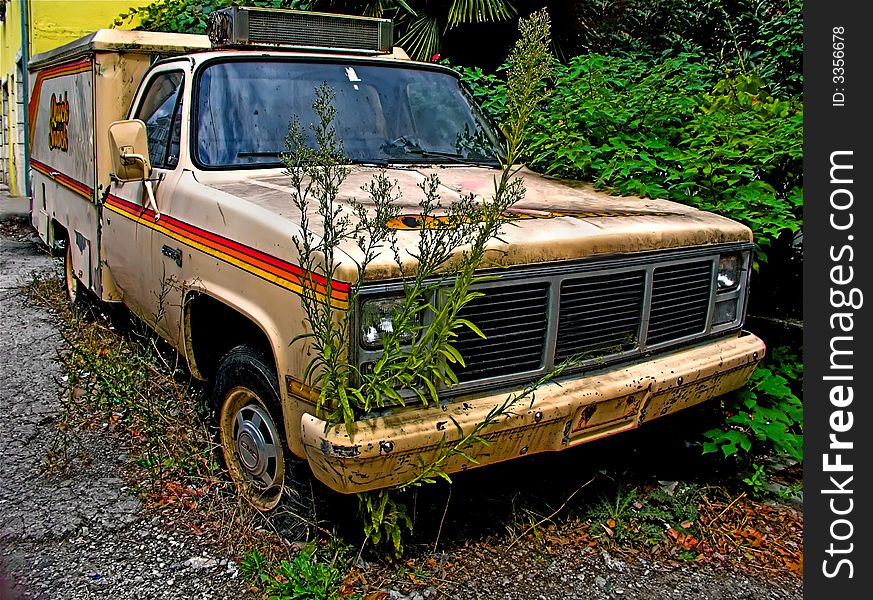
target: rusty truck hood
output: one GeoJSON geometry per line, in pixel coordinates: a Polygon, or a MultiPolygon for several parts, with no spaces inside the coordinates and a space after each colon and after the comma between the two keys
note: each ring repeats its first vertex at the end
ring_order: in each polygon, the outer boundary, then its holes
{"type": "MultiPolygon", "coordinates": [[[[730,219],[674,202],[626,196],[612,196],[584,183],[546,177],[523,168],[517,176],[524,180],[526,195],[510,210],[517,219],[503,228],[500,241],[493,246],[501,251],[492,257],[505,266],[530,265],[618,254],[628,254],[752,241],[752,233],[748,228],[730,219]]],[[[400,201],[401,217],[394,223],[401,248],[414,249],[417,239],[418,202],[423,194],[417,186],[431,173],[437,173],[441,183],[440,195],[444,206],[467,192],[487,199],[493,192],[498,170],[472,166],[418,167],[389,168],[386,172],[403,194],[400,201]]],[[[299,222],[300,213],[292,204],[292,193],[288,176],[274,170],[269,172],[249,172],[237,177],[198,177],[201,183],[260,206],[293,222],[299,222]]],[[[341,188],[338,200],[342,203],[354,198],[366,205],[369,199],[360,188],[382,170],[375,167],[355,166],[341,188]]],[[[367,279],[394,278],[399,274],[389,252],[373,263],[367,273],[367,279]]],[[[317,232],[321,226],[313,205],[311,209],[312,226],[317,232]]],[[[352,242],[342,249],[352,256],[358,254],[352,242]]]]}

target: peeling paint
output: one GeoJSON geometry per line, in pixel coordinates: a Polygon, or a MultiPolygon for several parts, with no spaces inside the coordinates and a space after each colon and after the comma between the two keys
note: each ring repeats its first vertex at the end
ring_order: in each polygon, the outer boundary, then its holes
{"type": "Polygon", "coordinates": [[[325,456],[330,456],[342,458],[353,458],[360,455],[360,445],[347,446],[339,444],[332,443],[323,438],[320,445],[321,451],[325,456]]]}
{"type": "Polygon", "coordinates": [[[572,427],[572,420],[567,422],[564,428],[561,443],[563,446],[567,446],[569,443],[569,437],[570,431],[572,427]]]}

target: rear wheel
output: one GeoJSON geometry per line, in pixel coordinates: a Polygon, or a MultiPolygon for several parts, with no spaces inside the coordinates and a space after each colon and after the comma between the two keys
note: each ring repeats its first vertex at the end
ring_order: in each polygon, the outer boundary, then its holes
{"type": "Polygon", "coordinates": [[[273,510],[282,499],[284,491],[288,491],[294,506],[292,511],[306,521],[311,520],[314,504],[308,479],[302,472],[307,465],[302,461],[286,454],[286,446],[281,425],[280,399],[277,376],[271,363],[250,346],[242,345],[234,348],[221,359],[213,388],[213,400],[216,411],[219,439],[225,464],[239,493],[258,509],[264,511],[273,510]]]}

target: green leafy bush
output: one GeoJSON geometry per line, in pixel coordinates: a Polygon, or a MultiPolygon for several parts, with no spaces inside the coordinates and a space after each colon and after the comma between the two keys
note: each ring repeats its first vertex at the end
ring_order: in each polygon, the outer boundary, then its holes
{"type": "Polygon", "coordinates": [[[603,2],[599,0],[577,0],[567,7],[555,8],[572,18],[561,29],[561,45],[568,54],[598,54],[655,60],[691,52],[705,56],[708,62],[720,70],[739,67],[744,71],[753,70],[761,75],[770,93],[780,97],[798,94],[802,91],[801,59],[803,51],[802,2],[798,0],[626,0],[619,2],[603,2]]]}
{"type": "Polygon", "coordinates": [[[723,427],[710,430],[703,435],[710,440],[704,443],[703,453],[721,451],[727,457],[741,450],[747,453],[762,450],[784,453],[799,461],[803,458],[803,405],[792,389],[792,382],[796,386],[800,380],[802,365],[797,355],[785,347],[774,350],[766,365],[759,368],[753,375],[748,386],[734,395],[726,406],[728,416],[723,427]]]}
{"type": "MultiPolygon", "coordinates": [[[[761,250],[799,230],[801,225],[802,185],[802,106],[799,99],[780,100],[768,95],[759,76],[716,72],[701,56],[687,54],[654,62],[628,57],[593,55],[575,57],[565,65],[556,65],[550,96],[539,106],[526,133],[526,162],[534,169],[559,177],[586,180],[619,193],[671,199],[740,220],[753,230],[761,250]]],[[[477,99],[498,119],[504,109],[502,78],[467,68],[462,74],[477,99]]],[[[759,260],[766,260],[766,254],[759,251],[759,260]]]]}

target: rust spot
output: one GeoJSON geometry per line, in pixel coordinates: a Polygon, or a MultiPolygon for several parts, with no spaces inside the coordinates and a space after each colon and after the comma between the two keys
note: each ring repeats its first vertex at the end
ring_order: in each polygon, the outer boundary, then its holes
{"type": "Polygon", "coordinates": [[[463,410],[470,410],[473,408],[469,403],[465,402],[464,402],[462,406],[463,410]]]}
{"type": "Polygon", "coordinates": [[[446,429],[447,421],[438,421],[436,424],[436,428],[438,431],[442,431],[446,429]]]}
{"type": "Polygon", "coordinates": [[[360,455],[360,445],[346,446],[331,443],[325,439],[321,440],[320,448],[323,454],[333,456],[344,458],[351,458],[360,455]]]}
{"type": "Polygon", "coordinates": [[[641,409],[638,423],[641,424],[645,421],[648,408],[648,402],[646,402],[646,403],[641,409]]]}
{"type": "Polygon", "coordinates": [[[596,411],[597,409],[596,405],[590,405],[584,409],[581,414],[580,422],[580,426],[587,424],[596,411]]]}
{"type": "Polygon", "coordinates": [[[569,445],[569,436],[572,425],[572,419],[565,424],[562,439],[562,445],[569,445]]]}

